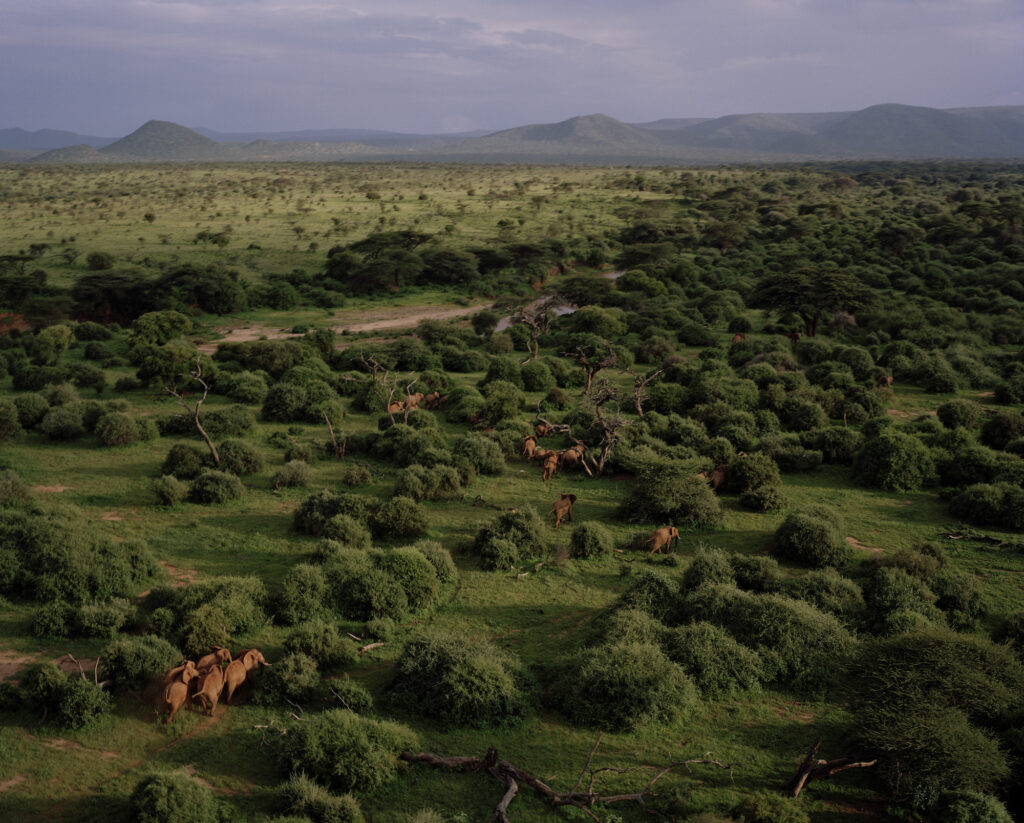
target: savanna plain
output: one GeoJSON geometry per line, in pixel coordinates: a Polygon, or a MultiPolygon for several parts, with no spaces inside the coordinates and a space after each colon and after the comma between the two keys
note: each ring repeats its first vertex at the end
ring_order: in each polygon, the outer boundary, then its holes
{"type": "Polygon", "coordinates": [[[0,818],[13,821],[372,821],[380,823],[571,820],[787,823],[901,820],[1007,823],[1024,815],[1024,166],[998,163],[862,164],[684,169],[400,164],[0,166],[0,818]],[[219,649],[231,652],[192,680],[170,670],[219,649]]]}

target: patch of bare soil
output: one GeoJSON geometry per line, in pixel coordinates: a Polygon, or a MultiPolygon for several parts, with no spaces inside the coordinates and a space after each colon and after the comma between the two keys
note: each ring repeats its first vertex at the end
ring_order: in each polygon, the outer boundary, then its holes
{"type": "Polygon", "coordinates": [[[13,677],[23,668],[28,664],[34,662],[34,658],[16,652],[4,650],[0,652],[0,682],[13,677]]]}
{"type": "Polygon", "coordinates": [[[0,793],[19,785],[27,781],[27,777],[24,775],[18,775],[6,781],[0,783],[0,793]]]}
{"type": "Polygon", "coordinates": [[[856,549],[867,551],[874,554],[880,554],[884,552],[884,549],[879,547],[866,546],[861,543],[855,538],[851,536],[847,536],[845,539],[847,543],[856,549]]]}
{"type": "Polygon", "coordinates": [[[48,747],[64,751],[85,751],[97,754],[107,760],[113,760],[119,756],[116,752],[92,749],[74,741],[61,738],[42,739],[43,745],[48,747]]]}
{"type": "Polygon", "coordinates": [[[115,511],[108,511],[101,514],[101,520],[109,522],[118,521],[123,521],[124,517],[119,514],[115,511]]]}
{"type": "Polygon", "coordinates": [[[977,392],[976,395],[978,397],[993,397],[995,393],[992,391],[983,391],[981,392],[977,392]]]}
{"type": "Polygon", "coordinates": [[[865,800],[853,802],[844,802],[826,801],[827,808],[838,814],[849,815],[855,819],[874,820],[888,817],[888,802],[879,800],[865,800]]]}
{"type": "Polygon", "coordinates": [[[198,774],[194,764],[188,764],[185,768],[185,772],[192,777],[198,782],[215,792],[224,795],[233,795],[235,792],[228,788],[224,787],[216,787],[207,780],[198,774]]]}
{"type": "Polygon", "coordinates": [[[782,701],[782,703],[770,705],[770,709],[780,718],[801,723],[811,723],[814,719],[814,713],[802,708],[805,704],[794,701],[782,701]]]}
{"type": "Polygon", "coordinates": [[[4,312],[0,314],[0,333],[5,334],[16,329],[20,331],[28,330],[32,327],[25,319],[23,315],[12,313],[14,312],[4,312]]]}
{"type": "Polygon", "coordinates": [[[890,416],[900,418],[902,419],[914,417],[915,415],[909,412],[899,409],[894,408],[890,408],[885,411],[890,416]]]}
{"type": "MultiPolygon", "coordinates": [[[[345,331],[354,333],[411,328],[424,320],[449,320],[471,315],[491,305],[485,302],[468,306],[411,306],[369,310],[359,315],[360,322],[341,324],[331,327],[336,334],[345,331]]],[[[213,331],[224,336],[217,340],[199,343],[196,348],[205,353],[213,353],[221,343],[249,342],[265,338],[274,340],[298,337],[289,330],[260,325],[241,327],[220,327],[213,331]]]]}
{"type": "Polygon", "coordinates": [[[165,561],[162,560],[158,563],[169,573],[172,578],[172,587],[184,587],[198,580],[198,573],[194,570],[186,570],[176,567],[165,561]]]}
{"type": "Polygon", "coordinates": [[[45,485],[37,485],[32,488],[33,491],[41,493],[60,493],[71,489],[72,487],[59,484],[49,486],[45,485]]]}

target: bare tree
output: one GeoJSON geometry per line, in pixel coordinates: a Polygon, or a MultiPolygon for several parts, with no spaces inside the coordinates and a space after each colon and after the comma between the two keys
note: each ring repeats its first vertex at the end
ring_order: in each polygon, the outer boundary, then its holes
{"type": "Polygon", "coordinates": [[[873,766],[877,763],[877,759],[869,759],[862,755],[844,756],[828,761],[816,757],[822,741],[819,737],[785,787],[793,793],[793,797],[798,797],[807,784],[822,779],[827,779],[843,771],[853,768],[868,768],[873,766]]]}
{"type": "Polygon", "coordinates": [[[664,372],[664,368],[660,368],[643,374],[636,372],[631,369],[626,369],[619,373],[632,375],[634,382],[634,404],[639,416],[644,416],[643,406],[647,398],[647,394],[646,389],[649,384],[657,380],[664,372]]]}
{"type": "Polygon", "coordinates": [[[511,317],[511,323],[525,325],[529,331],[528,349],[529,357],[523,362],[529,362],[539,358],[539,338],[549,331],[555,316],[553,310],[561,301],[559,297],[550,297],[542,301],[532,303],[517,310],[511,317]]]}
{"type": "Polygon", "coordinates": [[[406,400],[413,385],[416,381],[415,373],[411,372],[405,376],[406,385],[400,401],[396,399],[399,392],[399,378],[372,356],[368,358],[363,356],[362,361],[371,373],[371,378],[377,386],[376,390],[378,398],[382,403],[384,411],[393,425],[396,421],[394,415],[399,409],[402,413],[402,423],[408,423],[408,414],[411,410],[406,400]]]}
{"type": "Polygon", "coordinates": [[[220,459],[216,448],[203,426],[200,419],[200,409],[208,395],[210,388],[209,384],[203,379],[201,361],[197,356],[195,367],[189,371],[191,378],[202,386],[203,390],[202,396],[191,406],[185,399],[185,395],[176,388],[164,386],[164,391],[170,395],[175,397],[192,418],[198,432],[205,442],[210,452],[215,466],[220,467],[220,459]]]}
{"type": "Polygon", "coordinates": [[[600,451],[597,459],[590,453],[591,458],[594,463],[594,470],[598,477],[602,474],[615,447],[621,439],[623,429],[627,427],[628,423],[621,413],[620,404],[620,393],[608,380],[602,379],[595,382],[589,400],[602,431],[602,437],[599,446],[600,451]],[[614,410],[605,407],[613,406],[614,410]]]}
{"type": "Polygon", "coordinates": [[[592,350],[588,352],[584,346],[577,346],[575,351],[563,352],[563,355],[571,358],[584,370],[586,377],[585,385],[582,394],[585,398],[590,395],[594,378],[601,369],[613,367],[618,363],[617,355],[610,343],[604,340],[605,352],[602,354],[592,350]]]}

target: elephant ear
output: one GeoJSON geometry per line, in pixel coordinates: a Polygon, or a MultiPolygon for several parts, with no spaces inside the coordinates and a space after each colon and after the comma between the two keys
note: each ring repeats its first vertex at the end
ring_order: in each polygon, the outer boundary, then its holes
{"type": "Polygon", "coordinates": [[[577,496],[573,494],[569,494],[568,497],[571,503],[575,503],[577,499],[577,496]]]}

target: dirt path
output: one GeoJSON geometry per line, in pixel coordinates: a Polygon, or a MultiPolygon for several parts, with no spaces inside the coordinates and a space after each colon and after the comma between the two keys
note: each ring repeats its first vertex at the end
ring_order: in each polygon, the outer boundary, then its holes
{"type": "Polygon", "coordinates": [[[854,537],[848,535],[845,539],[847,543],[856,549],[867,551],[873,554],[880,554],[884,552],[884,548],[868,546],[861,543],[854,537]]]}
{"type": "MultiPolygon", "coordinates": [[[[372,309],[352,315],[356,322],[342,323],[330,327],[336,334],[345,331],[356,333],[412,328],[424,320],[450,320],[468,316],[488,307],[490,303],[479,303],[466,306],[409,306],[372,309]]],[[[218,340],[200,343],[197,347],[202,352],[213,353],[219,344],[246,342],[262,339],[286,339],[300,336],[288,330],[255,323],[249,326],[219,327],[213,331],[222,335],[218,340]]]]}

